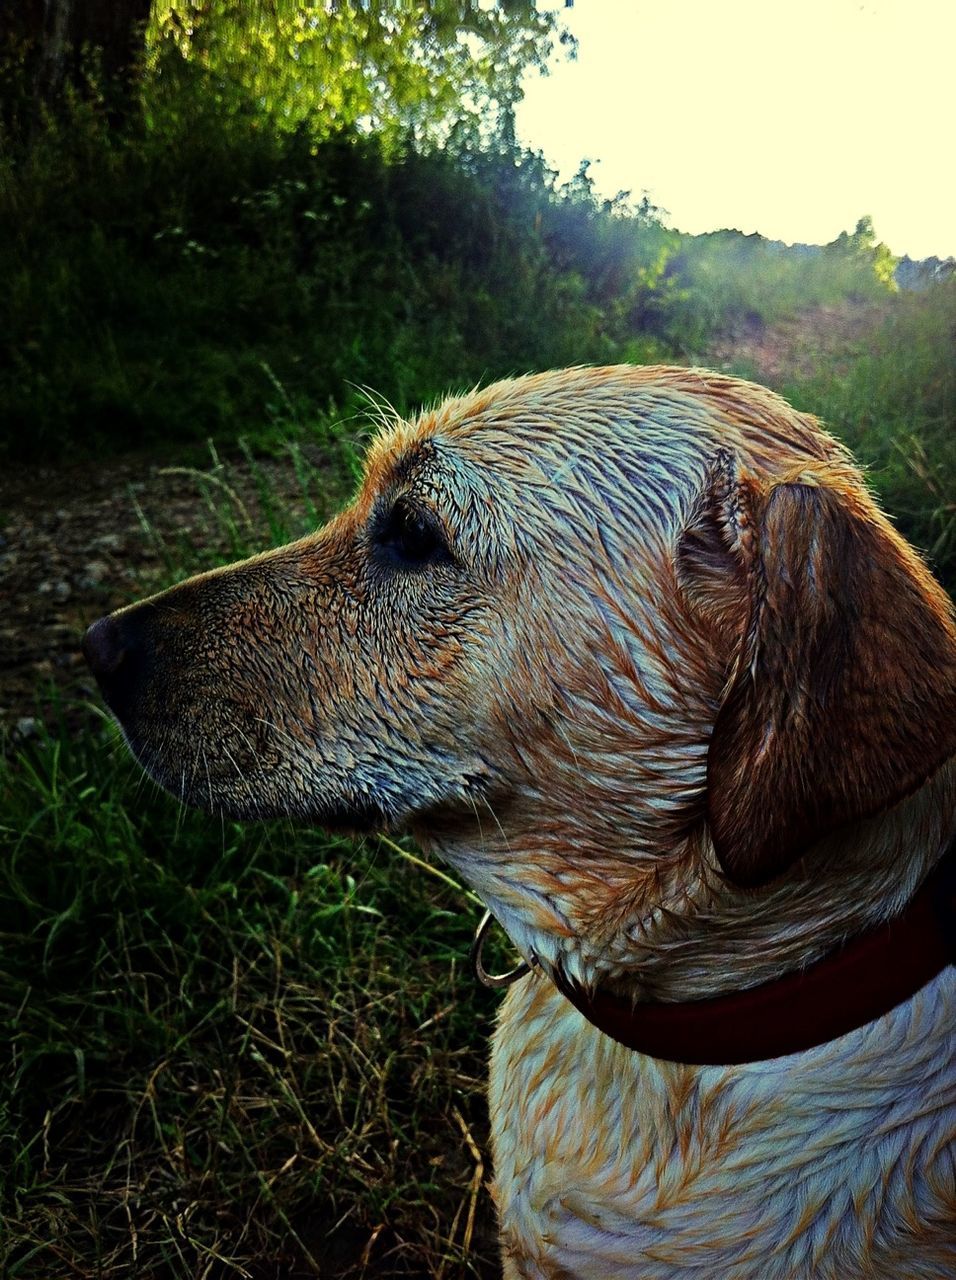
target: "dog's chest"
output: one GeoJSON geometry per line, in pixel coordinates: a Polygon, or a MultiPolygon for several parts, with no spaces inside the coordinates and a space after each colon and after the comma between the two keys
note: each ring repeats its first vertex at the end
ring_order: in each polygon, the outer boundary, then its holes
{"type": "Polygon", "coordinates": [[[542,1280],[672,1280],[705,1274],[749,1280],[900,1277],[940,1280],[956,1275],[956,1071],[952,1064],[952,1028],[956,1019],[956,981],[951,970],[880,1022],[806,1054],[740,1067],[689,1067],[656,1062],[618,1046],[593,1029],[543,978],[529,978],[512,989],[503,1007],[492,1058],[490,1105],[506,1276],[542,1280]]]}

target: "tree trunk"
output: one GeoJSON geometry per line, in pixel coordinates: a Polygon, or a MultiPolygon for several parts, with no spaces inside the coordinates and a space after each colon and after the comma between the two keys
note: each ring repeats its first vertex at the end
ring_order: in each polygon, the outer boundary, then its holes
{"type": "Polygon", "coordinates": [[[119,123],[129,114],[144,50],[144,35],[152,0],[15,0],[0,5],[0,53],[17,74],[5,74],[2,83],[4,91],[3,115],[8,125],[34,128],[45,109],[56,109],[69,87],[84,96],[101,95],[112,122],[119,123]]]}

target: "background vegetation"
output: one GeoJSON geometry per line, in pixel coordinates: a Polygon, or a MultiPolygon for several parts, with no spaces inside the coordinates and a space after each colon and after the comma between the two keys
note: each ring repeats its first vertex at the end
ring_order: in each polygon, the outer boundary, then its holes
{"type": "MultiPolygon", "coordinates": [[[[523,73],[565,42],[558,17],[521,2],[333,3],[29,3],[0,16],[0,451],[22,484],[44,467],[109,467],[118,452],[191,467],[204,518],[177,541],[143,518],[154,564],[129,590],[131,595],[307,530],[350,490],[363,384],[406,409],[449,388],[526,369],[593,361],[660,359],[719,364],[772,383],[847,439],[905,533],[926,550],[950,590],[956,585],[956,287],[950,263],[896,265],[867,218],[827,247],[784,246],[728,230],[691,238],[669,230],[648,200],[595,198],[586,166],[566,185],[514,141],[511,114],[523,73]],[[292,500],[275,489],[276,467],[295,476],[292,500]]],[[[494,1005],[464,965],[478,904],[414,854],[374,840],[356,846],[281,825],[241,827],[182,811],[143,780],[95,703],[70,690],[42,694],[34,736],[8,742],[0,772],[0,1008],[8,1032],[0,1088],[0,1272],[18,1277],[451,1276],[496,1274],[481,1083],[494,1005]]]]}

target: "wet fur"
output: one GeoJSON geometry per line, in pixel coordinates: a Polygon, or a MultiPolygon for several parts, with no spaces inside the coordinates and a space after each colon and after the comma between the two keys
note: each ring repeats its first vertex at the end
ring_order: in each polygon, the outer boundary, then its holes
{"type": "MultiPolygon", "coordinates": [[[[956,634],[948,598],[874,505],[847,454],[810,418],[759,387],[700,370],[613,368],[549,373],[497,384],[387,428],[372,446],[357,501],[312,538],[198,578],[117,615],[127,654],[104,688],[140,760],[160,782],[189,802],[250,818],[284,813],[319,823],[408,830],[462,872],[527,956],[644,999],[688,1000],[759,983],[796,968],[904,907],[956,829],[956,634]],[[449,556],[409,570],[382,552],[381,527],[399,496],[442,526],[449,556]]],[[[508,1279],[718,1277],[724,1280],[942,1280],[956,1274],[956,1081],[953,1064],[956,987],[953,968],[880,1021],[806,1054],[735,1068],[669,1066],[623,1049],[593,1030],[538,971],[508,992],[494,1040],[490,1101],[505,1272],[508,1279]]]]}

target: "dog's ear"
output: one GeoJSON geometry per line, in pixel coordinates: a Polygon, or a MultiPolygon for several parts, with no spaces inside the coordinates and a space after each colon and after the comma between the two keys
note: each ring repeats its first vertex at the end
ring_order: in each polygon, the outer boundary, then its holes
{"type": "Polygon", "coordinates": [[[679,547],[678,572],[686,597],[727,650],[730,677],[710,740],[707,769],[707,815],[719,862],[731,881],[754,886],[773,878],[833,828],[888,808],[919,787],[956,749],[956,632],[948,599],[917,556],[876,509],[849,467],[815,464],[765,488],[737,472],[729,456],[721,454],[679,547]]]}

